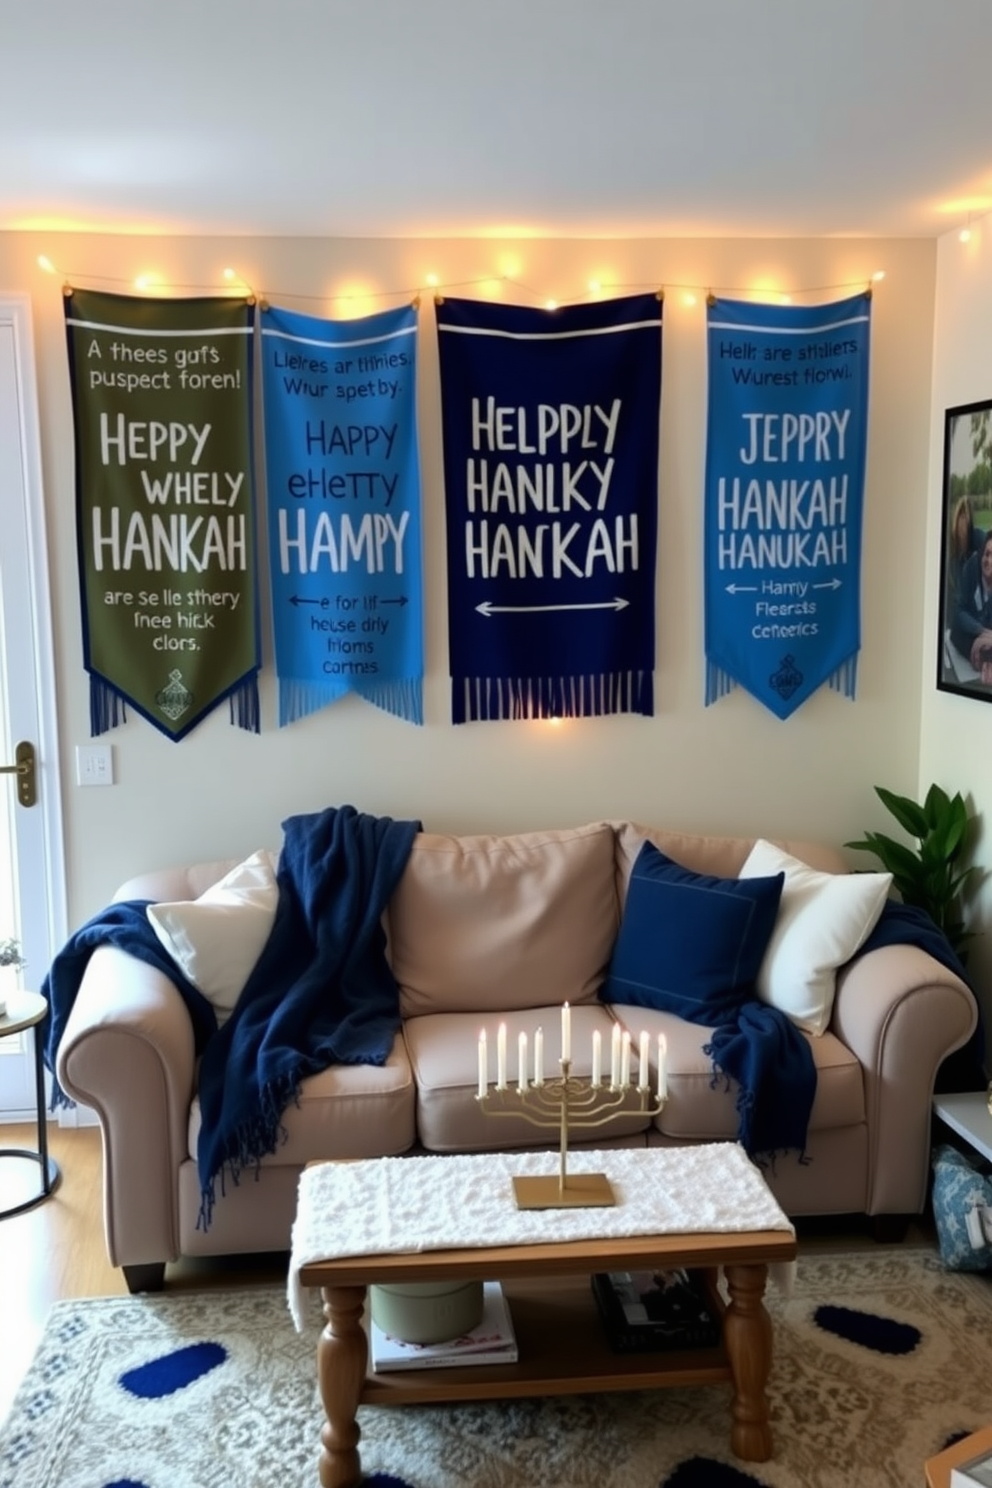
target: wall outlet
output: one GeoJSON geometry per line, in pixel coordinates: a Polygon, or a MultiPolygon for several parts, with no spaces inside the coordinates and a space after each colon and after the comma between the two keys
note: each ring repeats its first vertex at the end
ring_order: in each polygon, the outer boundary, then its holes
{"type": "Polygon", "coordinates": [[[81,786],[108,786],[114,784],[112,746],[108,744],[76,746],[76,763],[77,783],[81,786]]]}

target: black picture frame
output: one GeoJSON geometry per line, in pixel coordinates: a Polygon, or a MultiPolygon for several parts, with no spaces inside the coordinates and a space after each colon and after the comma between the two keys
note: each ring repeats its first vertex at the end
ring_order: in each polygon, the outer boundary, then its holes
{"type": "Polygon", "coordinates": [[[948,408],[945,412],[941,522],[940,604],[938,620],[937,689],[992,703],[992,399],[948,408]],[[987,545],[991,549],[985,559],[989,589],[982,581],[983,554],[987,545]],[[986,642],[980,638],[987,631],[990,639],[986,642]]]}

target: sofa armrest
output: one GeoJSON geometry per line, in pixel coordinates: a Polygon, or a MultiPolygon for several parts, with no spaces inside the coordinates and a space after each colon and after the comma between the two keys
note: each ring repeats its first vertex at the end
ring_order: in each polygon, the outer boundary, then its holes
{"type": "Polygon", "coordinates": [[[929,1172],[931,1101],[937,1070],[945,1057],[965,1043],[977,1025],[978,1011],[973,993],[959,977],[917,946],[887,945],[855,959],[839,974],[830,1030],[854,1053],[862,1066],[869,1144],[866,1213],[921,1213],[925,1203],[929,1172]]]}
{"type": "Polygon", "coordinates": [[[104,1166],[104,1220],[108,1253],[114,1265],[134,1265],[175,1259],[178,1255],[178,1170],[187,1153],[189,1111],[194,1091],[195,1062],[193,1026],[183,1000],[172,982],[155,968],[117,948],[105,945],[96,949],[89,961],[56,1056],[56,1073],[66,1095],[96,1111],[102,1131],[104,1166]]]}

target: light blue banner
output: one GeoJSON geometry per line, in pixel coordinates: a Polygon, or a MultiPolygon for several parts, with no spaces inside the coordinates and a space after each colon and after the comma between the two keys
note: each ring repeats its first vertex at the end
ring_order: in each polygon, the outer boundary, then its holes
{"type": "Polygon", "coordinates": [[[706,704],[711,703],[739,684],[784,720],[825,682],[854,698],[860,637],[860,580],[863,497],[868,418],[870,291],[840,302],[814,307],[765,305],[713,299],[708,309],[708,371],[709,389],[705,505],[705,596],[706,704]]]}
{"type": "Polygon", "coordinates": [[[422,560],[420,480],[416,420],[417,313],[413,306],[358,319],[329,321],[270,307],[261,313],[265,448],[270,572],[280,725],[291,723],[351,692],[408,721],[423,723],[422,560]]]}

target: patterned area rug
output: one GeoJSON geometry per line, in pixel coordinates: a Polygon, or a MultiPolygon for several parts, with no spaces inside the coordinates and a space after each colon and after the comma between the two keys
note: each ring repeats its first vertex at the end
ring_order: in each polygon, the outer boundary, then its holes
{"type": "MultiPolygon", "coordinates": [[[[992,1279],[947,1272],[933,1250],[896,1245],[867,1251],[803,1254],[791,1299],[770,1287],[767,1300],[775,1325],[775,1353],[770,1394],[776,1456],[764,1465],[738,1462],[729,1451],[729,1386],[444,1407],[361,1408],[362,1454],[369,1488],[783,1488],[903,1488],[923,1482],[923,1462],[954,1438],[992,1419],[992,1279]]],[[[0,1431],[1,1488],[316,1488],[321,1408],[315,1382],[315,1345],[321,1322],[316,1295],[305,1335],[295,1333],[281,1288],[262,1288],[57,1303],[34,1362],[0,1431]]]]}

